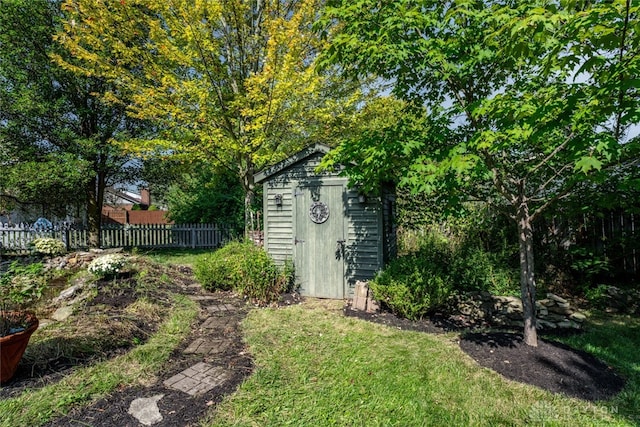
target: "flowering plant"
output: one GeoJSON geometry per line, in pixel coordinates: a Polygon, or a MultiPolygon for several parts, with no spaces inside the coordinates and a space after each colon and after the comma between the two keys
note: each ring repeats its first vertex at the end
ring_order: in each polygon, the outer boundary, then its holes
{"type": "Polygon", "coordinates": [[[88,271],[97,276],[103,278],[115,276],[126,263],[126,259],[123,255],[115,254],[108,254],[95,259],[88,265],[88,271]]]}
{"type": "Polygon", "coordinates": [[[60,255],[64,253],[66,249],[65,245],[62,241],[52,238],[37,238],[32,241],[31,244],[36,252],[41,254],[48,255],[60,255]]]}

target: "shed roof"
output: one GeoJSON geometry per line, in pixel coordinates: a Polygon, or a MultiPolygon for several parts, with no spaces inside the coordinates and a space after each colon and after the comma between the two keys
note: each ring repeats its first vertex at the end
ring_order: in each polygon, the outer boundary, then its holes
{"type": "Polygon", "coordinates": [[[293,165],[304,160],[317,153],[326,154],[332,149],[328,146],[320,143],[316,143],[304,149],[284,160],[254,175],[255,184],[266,180],[272,176],[275,175],[293,165]]]}

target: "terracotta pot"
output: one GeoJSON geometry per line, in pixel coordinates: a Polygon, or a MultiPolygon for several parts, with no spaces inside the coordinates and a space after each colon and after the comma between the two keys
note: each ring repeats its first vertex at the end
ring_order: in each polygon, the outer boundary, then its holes
{"type": "Polygon", "coordinates": [[[10,380],[14,375],[32,334],[39,327],[39,322],[35,314],[27,314],[30,326],[26,330],[0,338],[0,383],[10,380]]]}

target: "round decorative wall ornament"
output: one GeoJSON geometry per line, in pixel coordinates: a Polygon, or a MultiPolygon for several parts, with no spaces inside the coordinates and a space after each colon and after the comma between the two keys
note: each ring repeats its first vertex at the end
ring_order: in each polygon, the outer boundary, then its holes
{"type": "Polygon", "coordinates": [[[328,219],[329,215],[329,207],[323,202],[317,201],[312,203],[309,212],[310,217],[313,222],[319,224],[324,223],[328,219]]]}

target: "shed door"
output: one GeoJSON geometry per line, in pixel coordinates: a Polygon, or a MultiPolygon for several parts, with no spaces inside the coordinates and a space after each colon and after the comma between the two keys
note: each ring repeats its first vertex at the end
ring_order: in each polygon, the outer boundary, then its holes
{"type": "Polygon", "coordinates": [[[343,195],[344,189],[342,184],[329,184],[300,186],[296,189],[295,206],[295,262],[296,276],[302,295],[314,297],[343,299],[345,295],[344,246],[345,233],[344,226],[344,210],[343,195]]]}

